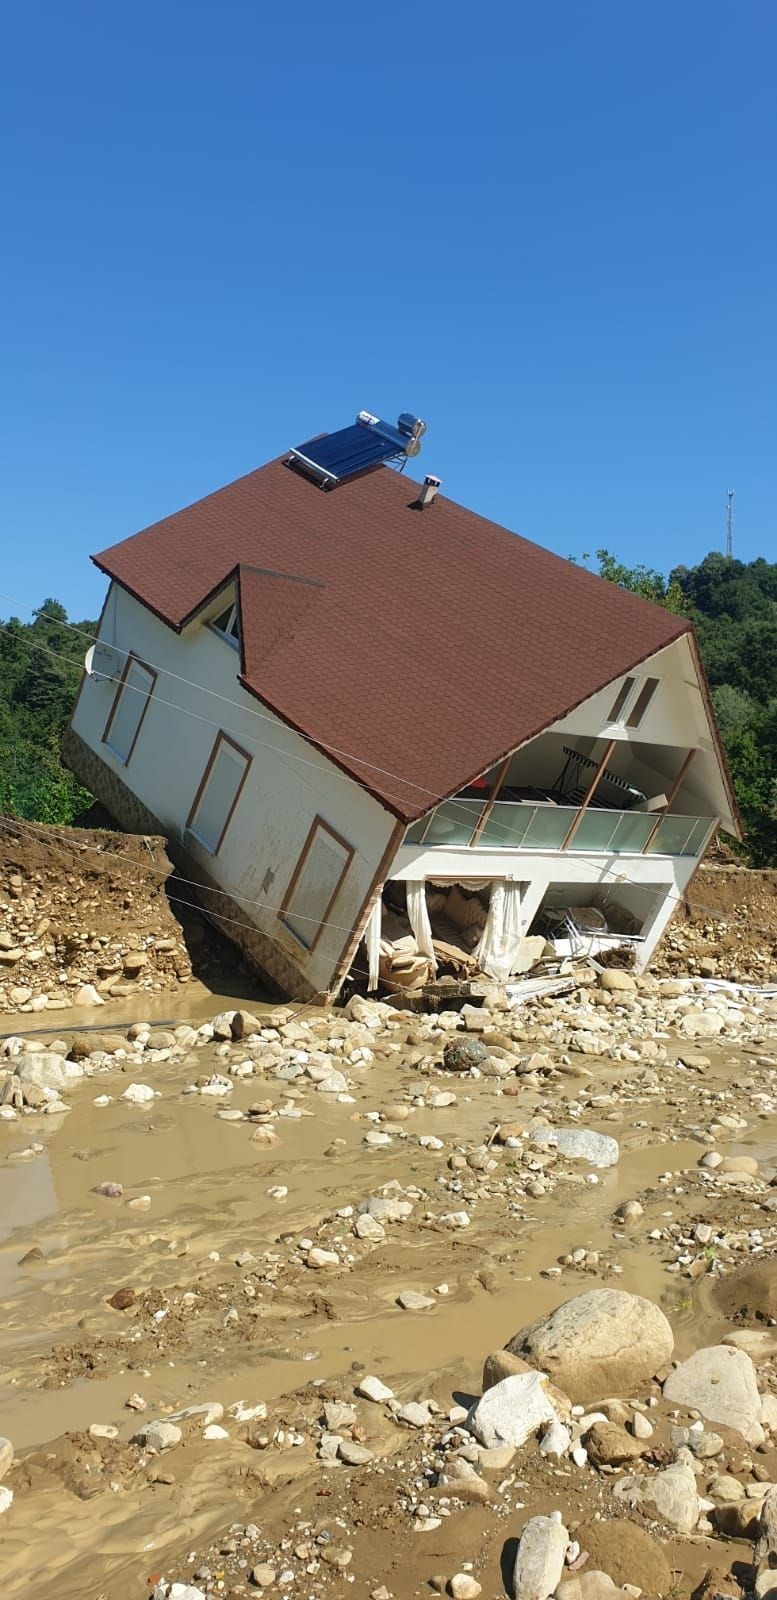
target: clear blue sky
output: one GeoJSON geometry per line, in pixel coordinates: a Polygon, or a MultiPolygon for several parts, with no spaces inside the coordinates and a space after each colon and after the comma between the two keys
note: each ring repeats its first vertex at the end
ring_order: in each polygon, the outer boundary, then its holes
{"type": "Polygon", "coordinates": [[[54,593],[74,616],[95,615],[104,586],[87,555],[206,493],[310,435],[346,424],[362,405],[392,418],[407,407],[429,421],[419,466],[443,476],[445,493],[565,554],[607,546],[624,558],[662,567],[693,562],[725,539],[725,490],[736,488],[736,554],[777,556],[775,72],[777,11],[773,0],[533,0],[388,6],[348,0],[283,7],[243,0],[30,1],[3,7],[0,59],[0,128],[4,150],[1,339],[0,589],[34,602],[54,593]]]}

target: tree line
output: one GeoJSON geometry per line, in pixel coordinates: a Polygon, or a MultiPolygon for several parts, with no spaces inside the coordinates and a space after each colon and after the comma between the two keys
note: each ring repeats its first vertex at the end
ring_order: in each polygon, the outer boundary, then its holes
{"type": "MultiPolygon", "coordinates": [[[[695,626],[745,828],[744,858],[753,866],[777,866],[777,565],[760,558],[746,564],[713,552],[695,567],[678,566],[667,576],[644,565],[626,566],[607,550],[596,551],[596,571],[604,578],[691,619],[695,626]]],[[[70,823],[92,800],[60,760],[60,738],[69,719],[80,680],[84,653],[97,628],[93,620],[70,625],[64,607],[50,597],[27,624],[14,617],[0,624],[0,814],[57,824],[70,823]]]]}

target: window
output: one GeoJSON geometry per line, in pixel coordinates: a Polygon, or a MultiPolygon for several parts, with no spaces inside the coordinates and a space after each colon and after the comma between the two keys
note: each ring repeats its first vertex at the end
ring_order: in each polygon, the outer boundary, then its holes
{"type": "Polygon", "coordinates": [[[279,918],[304,948],[312,950],[322,933],[330,912],[355,853],[354,849],[321,819],[316,817],[286,893],[279,918]]]}
{"type": "Polygon", "coordinates": [[[237,602],[233,603],[211,620],[209,626],[227,638],[235,647],[239,647],[239,629],[237,613],[237,602]]]}
{"type": "Polygon", "coordinates": [[[133,752],[156,680],[156,673],[130,654],[127,660],[113,703],[103,735],[103,741],[124,765],[128,764],[133,752]]]}
{"type": "Polygon", "coordinates": [[[187,822],[187,828],[212,855],[218,853],[240,796],[252,758],[221,731],[217,736],[187,822]]]}
{"type": "Polygon", "coordinates": [[[634,729],[639,727],[651,703],[659,684],[659,680],[655,678],[647,678],[642,681],[642,686],[633,706],[626,719],[626,727],[634,729]]]}
{"type": "Polygon", "coordinates": [[[609,723],[616,723],[620,720],[626,704],[630,697],[636,680],[632,677],[626,677],[623,682],[607,719],[609,723]]]}
{"type": "Polygon", "coordinates": [[[658,688],[660,680],[652,677],[644,678],[629,676],[623,680],[608,718],[608,724],[623,724],[627,728],[633,730],[639,728],[658,688]]]}

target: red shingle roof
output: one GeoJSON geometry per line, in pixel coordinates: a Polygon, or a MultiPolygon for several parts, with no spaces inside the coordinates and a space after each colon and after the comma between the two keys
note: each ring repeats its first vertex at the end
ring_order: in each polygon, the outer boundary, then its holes
{"type": "Polygon", "coordinates": [[[98,566],[178,630],[238,567],[243,637],[242,681],[255,695],[334,759],[397,816],[409,822],[691,627],[688,622],[632,595],[441,496],[423,512],[414,507],[418,485],[384,467],[324,492],[278,459],[93,558],[98,566]]]}

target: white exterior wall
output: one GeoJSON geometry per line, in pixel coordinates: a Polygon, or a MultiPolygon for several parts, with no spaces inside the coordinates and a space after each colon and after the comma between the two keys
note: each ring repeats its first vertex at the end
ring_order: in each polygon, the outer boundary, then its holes
{"type": "Polygon", "coordinates": [[[268,934],[317,990],[327,990],[349,934],[356,925],[379,862],[395,828],[395,819],[334,765],[244,690],[236,680],[241,658],[228,642],[196,619],[179,636],[119,586],[113,584],[104,612],[99,638],[123,653],[132,653],[159,673],[129,764],[123,765],[101,740],[116,691],[115,683],[85,677],[72,727],[159,820],[165,832],[181,842],[230,896],[244,903],[245,917],[268,934]],[[356,850],[329,915],[329,923],[312,952],[308,952],[280,921],[277,913],[315,817],[320,816],[356,850]],[[219,729],[226,733],[254,757],[219,853],[213,856],[184,829],[219,729]]]}

